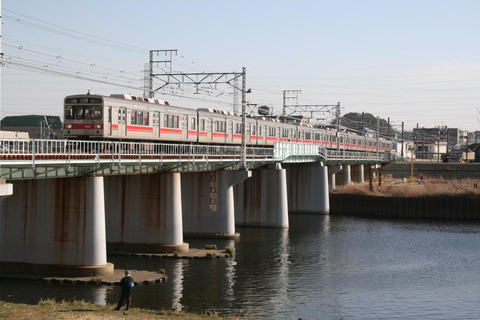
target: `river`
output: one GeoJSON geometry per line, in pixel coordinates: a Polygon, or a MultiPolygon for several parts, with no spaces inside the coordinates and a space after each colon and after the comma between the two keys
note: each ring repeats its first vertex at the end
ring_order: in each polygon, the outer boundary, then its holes
{"type": "MultiPolygon", "coordinates": [[[[269,228],[240,228],[241,240],[189,240],[190,247],[203,248],[205,244],[216,243],[218,248],[234,246],[236,253],[233,259],[187,260],[109,256],[108,260],[120,268],[155,271],[162,268],[167,272],[168,282],[137,286],[134,291],[133,307],[160,308],[194,311],[214,310],[223,315],[238,315],[248,319],[330,319],[343,317],[347,319],[478,319],[480,312],[480,229],[479,223],[450,221],[365,219],[345,216],[290,215],[290,228],[286,230],[269,228]]],[[[101,304],[118,302],[119,288],[91,285],[51,284],[39,281],[22,281],[1,279],[0,300],[30,303],[37,303],[40,298],[81,299],[101,304]]]]}

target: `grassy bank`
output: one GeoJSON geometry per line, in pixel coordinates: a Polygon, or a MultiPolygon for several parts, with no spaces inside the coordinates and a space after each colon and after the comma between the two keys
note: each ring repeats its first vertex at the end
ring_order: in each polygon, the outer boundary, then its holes
{"type": "Polygon", "coordinates": [[[87,303],[82,301],[66,302],[56,302],[53,300],[44,300],[35,305],[31,305],[11,303],[0,301],[0,319],[25,320],[35,319],[36,320],[54,320],[58,319],[67,320],[110,320],[122,318],[126,319],[155,320],[177,320],[181,319],[190,320],[209,319],[213,320],[218,319],[240,319],[235,317],[226,318],[222,318],[215,315],[202,315],[155,310],[140,309],[134,308],[130,310],[125,315],[123,310],[117,311],[113,310],[115,306],[111,305],[104,306],[87,303]]]}
{"type": "Polygon", "coordinates": [[[356,183],[337,187],[333,193],[362,195],[386,197],[408,197],[413,198],[417,197],[440,196],[455,196],[480,197],[480,179],[440,179],[426,178],[421,184],[417,179],[413,183],[408,179],[405,181],[388,177],[382,178],[382,184],[380,187],[377,180],[373,184],[373,190],[370,190],[369,182],[360,184],[356,183]]]}

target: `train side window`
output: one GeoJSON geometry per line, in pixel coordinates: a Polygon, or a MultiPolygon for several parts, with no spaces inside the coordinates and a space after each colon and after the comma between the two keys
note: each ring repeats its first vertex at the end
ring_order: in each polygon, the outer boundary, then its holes
{"type": "Polygon", "coordinates": [[[171,128],[178,128],[179,126],[179,116],[175,115],[165,115],[164,118],[164,127],[171,128]]]}
{"type": "Polygon", "coordinates": [[[142,124],[145,126],[149,126],[149,112],[145,111],[144,110],[143,115],[142,124]]]}
{"type": "Polygon", "coordinates": [[[277,133],[276,135],[276,128],[274,127],[269,127],[268,134],[271,137],[276,137],[277,133]]]}
{"type": "Polygon", "coordinates": [[[320,133],[315,133],[314,137],[315,141],[320,141],[320,133]]]}
{"type": "Polygon", "coordinates": [[[200,129],[201,131],[205,131],[205,119],[201,119],[200,122],[200,129]]]}
{"type": "Polygon", "coordinates": [[[305,132],[305,140],[311,140],[311,132],[305,132]]]}
{"type": "Polygon", "coordinates": [[[256,135],[256,127],[253,123],[251,126],[251,135],[256,135]]]}
{"type": "Polygon", "coordinates": [[[284,138],[288,138],[289,130],[284,128],[283,130],[282,128],[282,137],[284,138]]]}
{"type": "Polygon", "coordinates": [[[215,121],[215,131],[218,132],[226,132],[226,122],[224,121],[217,121],[219,120],[215,121]]]}
{"type": "Polygon", "coordinates": [[[235,133],[238,134],[242,134],[242,124],[240,123],[236,123],[235,128],[235,133]]]}
{"type": "Polygon", "coordinates": [[[131,124],[133,125],[137,124],[137,112],[133,110],[131,112],[131,124]]]}
{"type": "Polygon", "coordinates": [[[190,124],[191,122],[190,127],[193,131],[194,130],[196,129],[196,118],[193,117],[192,119],[191,117],[190,124]]]}

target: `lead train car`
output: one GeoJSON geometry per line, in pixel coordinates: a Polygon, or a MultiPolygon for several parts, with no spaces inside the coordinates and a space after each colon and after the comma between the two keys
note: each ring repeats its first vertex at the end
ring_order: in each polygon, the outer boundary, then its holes
{"type": "MultiPolygon", "coordinates": [[[[167,101],[123,95],[117,95],[105,96],[84,94],[65,97],[64,103],[64,134],[66,138],[79,139],[152,141],[152,140],[176,142],[240,145],[242,140],[242,124],[241,117],[231,112],[221,111],[210,109],[200,109],[196,110],[168,105],[167,101]]],[[[247,145],[270,146],[277,142],[286,142],[309,143],[317,144],[329,149],[337,149],[373,152],[377,150],[381,152],[390,151],[391,147],[391,142],[387,140],[368,137],[351,133],[339,132],[307,126],[289,124],[263,118],[246,118],[246,141],[247,145]]]]}
{"type": "Polygon", "coordinates": [[[113,95],[109,97],[97,95],[75,95],[66,97],[64,101],[64,137],[72,139],[106,139],[129,140],[155,140],[185,142],[197,142],[197,133],[196,129],[197,112],[191,109],[169,106],[168,102],[154,99],[139,98],[127,95],[113,95]]]}

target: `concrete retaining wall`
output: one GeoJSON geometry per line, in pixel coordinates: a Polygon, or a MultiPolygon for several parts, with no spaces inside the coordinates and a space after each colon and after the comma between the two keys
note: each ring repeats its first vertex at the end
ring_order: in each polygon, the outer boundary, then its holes
{"type": "Polygon", "coordinates": [[[339,194],[330,194],[330,211],[332,215],[337,214],[350,214],[373,217],[412,218],[458,219],[476,220],[480,220],[480,199],[465,196],[459,197],[437,196],[433,197],[413,198],[393,198],[355,195],[339,194]]]}
{"type": "MultiPolygon", "coordinates": [[[[428,163],[414,162],[414,176],[418,176],[422,175],[425,177],[432,177],[450,179],[460,179],[469,178],[480,179],[480,164],[476,163],[468,164],[446,163],[428,163]]],[[[395,178],[407,178],[410,176],[411,168],[411,163],[403,162],[401,163],[391,163],[381,168],[384,175],[385,174],[390,174],[395,178]]]]}

